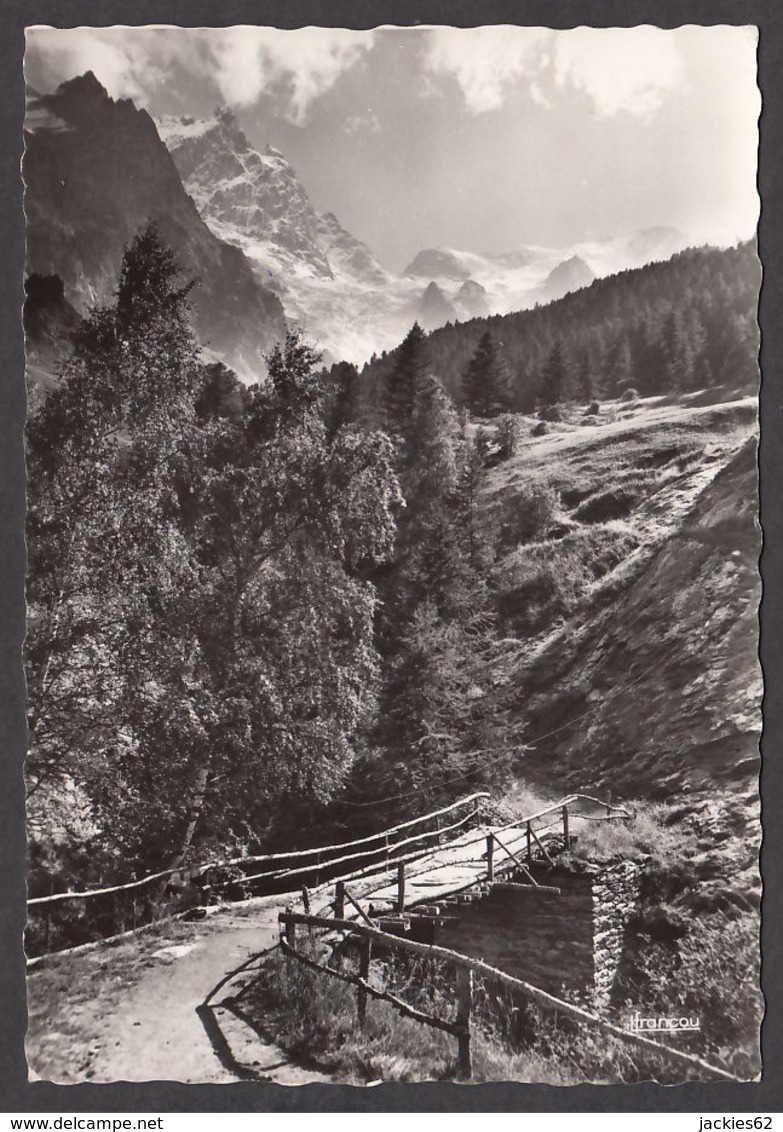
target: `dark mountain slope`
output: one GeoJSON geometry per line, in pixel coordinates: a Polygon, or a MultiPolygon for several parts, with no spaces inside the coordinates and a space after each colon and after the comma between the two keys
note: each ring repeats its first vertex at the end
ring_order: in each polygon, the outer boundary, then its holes
{"type": "MultiPolygon", "coordinates": [[[[457,399],[461,382],[482,335],[490,329],[514,375],[514,407],[526,412],[534,408],[544,389],[547,360],[557,342],[562,347],[565,364],[564,398],[613,397],[632,386],[644,395],[668,391],[722,386],[727,400],[737,392],[755,392],[758,375],[757,359],[759,340],[757,317],[760,265],[754,244],[748,243],[734,249],[694,248],[661,262],[606,277],[546,305],[506,315],[480,318],[434,330],[428,337],[430,365],[457,399]]],[[[365,368],[369,383],[378,382],[394,365],[396,350],[365,368]]]]}
{"type": "Polygon", "coordinates": [[[154,220],[186,272],[200,280],[193,294],[194,324],[203,344],[248,378],[263,372],[263,354],[286,332],[280,301],[258,284],[242,251],[221,241],[209,230],[182,185],[178,172],[149,115],[126,100],[113,101],[95,77],[90,73],[62,84],[55,93],[30,100],[23,167],[27,221],[28,273],[61,276],[66,298],[83,314],[91,304],[108,300],[116,284],[116,272],[124,247],[147,221],[154,220]]]}

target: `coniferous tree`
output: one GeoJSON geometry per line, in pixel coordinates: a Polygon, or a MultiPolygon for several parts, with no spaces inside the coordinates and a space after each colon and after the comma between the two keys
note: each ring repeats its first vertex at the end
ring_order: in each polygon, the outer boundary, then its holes
{"type": "Polygon", "coordinates": [[[362,422],[361,390],[359,373],[356,365],[343,361],[334,365],[329,373],[324,373],[323,379],[326,385],[327,395],[325,409],[328,428],[333,433],[343,426],[362,422]]]}
{"type": "Polygon", "coordinates": [[[476,416],[489,417],[505,412],[509,409],[511,400],[511,372],[491,332],[487,330],[480,339],[465,375],[463,387],[466,404],[476,416]]]}
{"type": "Polygon", "coordinates": [[[383,425],[387,432],[408,441],[412,429],[414,409],[418,387],[425,374],[428,364],[427,340],[419,323],[415,322],[397,352],[392,368],[386,377],[383,390],[383,425]]]}
{"type": "Polygon", "coordinates": [[[542,371],[541,380],[541,398],[544,404],[550,406],[558,404],[563,399],[566,376],[566,365],[565,354],[562,340],[558,338],[554,342],[551,347],[542,371]]]}
{"type": "Polygon", "coordinates": [[[595,381],[593,367],[589,351],[584,349],[580,356],[577,375],[578,394],[585,402],[589,402],[593,397],[594,393],[595,381]]]}

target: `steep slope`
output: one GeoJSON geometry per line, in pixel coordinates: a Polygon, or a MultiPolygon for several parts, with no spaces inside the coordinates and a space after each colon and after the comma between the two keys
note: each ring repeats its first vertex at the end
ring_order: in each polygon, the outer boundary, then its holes
{"type": "MultiPolygon", "coordinates": [[[[649,826],[648,839],[658,862],[648,886],[648,921],[637,924],[642,952],[650,947],[646,932],[682,933],[685,925],[714,923],[718,937],[725,928],[723,917],[743,916],[751,954],[758,938],[760,807],[758,787],[762,681],[757,651],[759,599],[755,400],[709,408],[693,405],[639,406],[634,417],[545,436],[515,463],[515,480],[494,474],[495,505],[534,485],[555,492],[556,512],[540,539],[511,550],[498,566],[499,604],[522,631],[518,642],[499,642],[498,679],[509,681],[529,746],[517,769],[522,782],[551,795],[574,788],[627,803],[649,826]]],[[[588,846],[602,839],[598,827],[588,846]]]]}
{"type": "Polygon", "coordinates": [[[258,280],[278,293],[288,317],[303,327],[329,360],[365,360],[375,349],[395,345],[413,320],[408,311],[416,290],[410,282],[398,289],[367,247],[345,230],[333,213],[317,214],[294,170],[279,151],[269,147],[261,153],[252,146],[231,112],[223,108],[210,120],[164,118],[157,123],[184,183],[209,227],[221,238],[243,250],[258,280]]]}
{"type": "Polygon", "coordinates": [[[23,166],[27,223],[27,271],[41,275],[60,275],[67,299],[80,313],[109,297],[115,285],[123,248],[147,221],[156,221],[163,239],[171,246],[186,272],[200,280],[193,294],[194,323],[202,344],[248,379],[264,372],[263,356],[285,332],[282,308],[277,297],[259,284],[241,250],[218,239],[205,224],[187,193],[150,116],[127,100],[113,101],[91,72],[62,84],[54,94],[31,98],[26,124],[26,149],[23,166]]]}
{"type": "Polygon", "coordinates": [[[506,642],[505,676],[513,686],[531,747],[523,762],[527,773],[546,782],[554,771],[564,784],[667,800],[722,791],[740,797],[752,789],[758,768],[761,684],[757,653],[759,581],[754,398],[709,408],[688,397],[679,402],[653,398],[635,405],[606,405],[597,420],[565,422],[547,436],[527,439],[516,457],[489,474],[482,511],[489,529],[500,529],[501,541],[493,578],[506,642]],[[528,534],[536,499],[547,501],[538,531],[528,534]]]}
{"type": "Polygon", "coordinates": [[[306,268],[315,277],[332,278],[331,267],[318,242],[317,218],[304,189],[282,154],[269,146],[262,155],[251,146],[230,110],[222,109],[209,121],[163,118],[158,121],[158,129],[171,154],[178,171],[204,220],[217,232],[226,231],[254,253],[254,261],[273,279],[285,269],[306,268]]]}
{"type": "Polygon", "coordinates": [[[620,590],[597,616],[569,626],[569,633],[551,644],[520,677],[527,691],[532,735],[585,712],[583,719],[536,745],[535,761],[555,759],[568,780],[671,800],[681,794],[748,791],[758,772],[761,683],[757,652],[757,611],[761,593],[757,565],[760,541],[755,523],[756,467],[755,443],[750,440],[704,491],[643,572],[627,588],[620,590]]]}

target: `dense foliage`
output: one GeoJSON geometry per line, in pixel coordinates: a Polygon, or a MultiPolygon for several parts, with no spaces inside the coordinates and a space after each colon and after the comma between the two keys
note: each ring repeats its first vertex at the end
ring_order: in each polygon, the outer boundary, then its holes
{"type": "MultiPolygon", "coordinates": [[[[487,336],[496,343],[504,364],[510,369],[511,407],[525,412],[560,399],[616,396],[633,386],[643,395],[724,385],[752,392],[757,381],[758,329],[756,313],[761,270],[754,243],[747,243],[735,249],[691,249],[669,260],[604,278],[553,303],[517,313],[450,324],[432,333],[428,340],[430,365],[458,404],[466,404],[484,416],[496,410],[473,391],[476,373],[486,366],[487,336]]],[[[376,386],[395,365],[399,350],[367,366],[364,377],[376,386]]]]}
{"type": "Polygon", "coordinates": [[[94,311],[79,329],[59,386],[29,425],[29,633],[27,653],[30,708],[29,788],[32,817],[51,829],[76,824],[97,870],[123,855],[123,868],[177,864],[195,843],[218,845],[263,834],[287,799],[328,799],[340,788],[356,755],[357,736],[373,710],[379,672],[373,633],[376,593],[366,569],[390,555],[400,497],[389,438],[349,426],[329,433],[324,420],[322,388],[312,373],[317,357],[293,335],[269,358],[269,380],[244,392],[221,367],[203,367],[188,321],[187,292],[172,256],[150,227],[126,250],[116,303],[94,311]]]}

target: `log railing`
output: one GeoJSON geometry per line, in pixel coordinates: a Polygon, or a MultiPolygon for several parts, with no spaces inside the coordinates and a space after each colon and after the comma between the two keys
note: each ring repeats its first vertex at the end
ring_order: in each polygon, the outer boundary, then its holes
{"type": "Polygon", "coordinates": [[[360,1027],[365,1025],[368,996],[389,1003],[404,1016],[452,1035],[458,1040],[458,1076],[467,1080],[472,1074],[472,1057],[474,976],[478,975],[523,996],[544,1008],[566,1016],[580,1024],[609,1034],[621,1041],[680,1067],[697,1071],[701,1078],[737,1082],[741,1079],[695,1055],[675,1049],[653,1039],[625,1029],[592,1012],[568,1002],[484,962],[437,945],[421,943],[383,931],[375,926],[344,919],[324,917],[286,911],[279,914],[279,921],[282,926],[281,949],[285,955],[311,969],[357,987],[357,1014],[360,1027]],[[393,993],[373,986],[369,981],[374,946],[389,951],[401,951],[431,960],[440,960],[451,965],[455,972],[456,1017],[454,1021],[423,1012],[393,993]],[[359,973],[355,974],[333,967],[300,950],[297,945],[297,929],[301,925],[312,942],[314,930],[338,931],[354,937],[360,949],[359,973]]]}
{"type": "Polygon", "coordinates": [[[481,805],[490,796],[484,791],[461,798],[447,806],[355,840],[302,850],[228,859],[189,868],[185,866],[167,869],[127,882],[80,891],[53,892],[28,899],[28,949],[32,955],[50,952],[50,935],[66,935],[66,944],[87,942],[131,930],[150,922],[155,917],[158,891],[151,886],[180,878],[192,894],[179,900],[179,911],[199,903],[211,893],[224,891],[230,883],[244,896],[287,892],[310,883],[316,886],[342,875],[348,880],[377,873],[402,861],[415,861],[446,836],[454,837],[480,819],[481,805]],[[59,922],[65,924],[70,911],[84,901],[95,912],[57,931],[59,922]]]}
{"type": "MultiPolygon", "coordinates": [[[[484,791],[461,798],[447,806],[355,840],[301,850],[229,859],[189,868],[181,866],[122,883],[83,891],[71,890],[28,899],[28,948],[31,955],[42,954],[76,943],[83,943],[133,930],[152,921],[159,912],[159,881],[180,881],[183,892],[162,903],[164,908],[183,911],[232,886],[239,897],[288,892],[303,886],[322,887],[338,878],[353,882],[405,866],[412,878],[410,866],[430,855],[434,846],[459,838],[466,847],[473,842],[462,835],[474,824],[480,824],[482,803],[490,796],[484,791]],[[85,901],[91,912],[77,918],[72,911],[85,901]]],[[[562,827],[566,845],[570,839],[569,815],[588,820],[608,820],[629,815],[619,807],[584,794],[572,794],[533,814],[492,827],[494,842],[520,865],[518,842],[524,838],[528,863],[534,843],[548,857],[541,836],[562,827]],[[583,811],[598,808],[599,818],[583,811]]],[[[483,844],[487,833],[478,831],[473,841],[483,844]]],[[[492,871],[491,850],[487,849],[488,872],[492,871]]]]}

